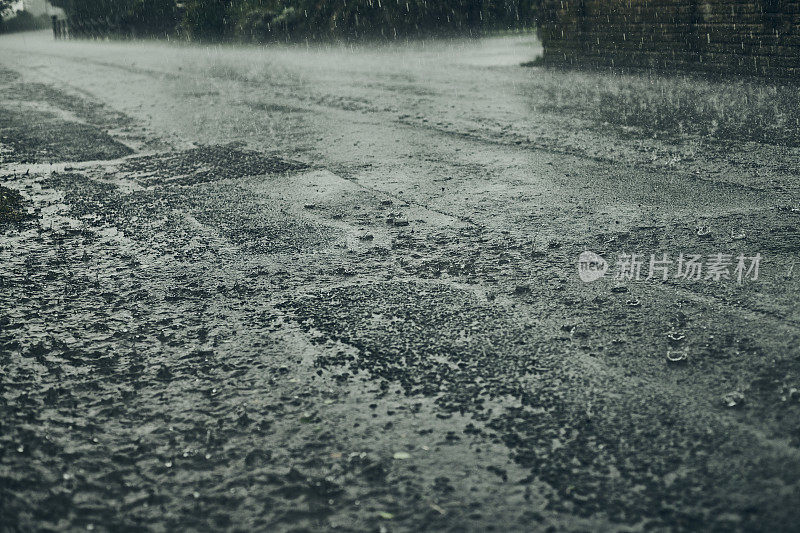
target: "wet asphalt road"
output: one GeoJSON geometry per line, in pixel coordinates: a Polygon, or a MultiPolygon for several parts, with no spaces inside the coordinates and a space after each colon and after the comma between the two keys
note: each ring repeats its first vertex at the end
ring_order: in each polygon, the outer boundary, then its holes
{"type": "Polygon", "coordinates": [[[0,185],[21,192],[24,221],[0,222],[0,524],[3,530],[252,530],[277,531],[795,530],[800,513],[800,374],[798,284],[793,268],[800,240],[796,149],[751,143],[696,145],[692,139],[649,139],[546,111],[546,92],[569,83],[608,82],[601,76],[518,67],[535,56],[537,44],[529,36],[369,47],[204,47],[162,43],[54,42],[44,33],[0,37],[0,185]],[[674,280],[580,282],[576,258],[587,248],[610,258],[621,252],[764,255],[758,282],[674,280]]]}

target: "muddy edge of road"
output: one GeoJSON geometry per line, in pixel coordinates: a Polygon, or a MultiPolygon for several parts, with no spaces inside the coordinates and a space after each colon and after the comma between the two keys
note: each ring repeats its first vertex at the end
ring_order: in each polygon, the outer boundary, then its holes
{"type": "MultiPolygon", "coordinates": [[[[704,201],[667,217],[617,228],[570,202],[546,205],[526,218],[506,202],[502,187],[476,187],[481,168],[452,166],[456,189],[483,198],[480,211],[422,201],[379,186],[380,167],[369,169],[241,143],[194,144],[148,129],[140,118],[103,104],[100,98],[26,79],[10,69],[2,70],[0,296],[1,513],[12,529],[68,528],[121,529],[223,528],[372,530],[691,529],[790,530],[797,519],[800,427],[795,279],[789,275],[797,247],[797,213],[794,193],[713,181],[699,185],[704,201]],[[610,254],[622,251],[765,254],[769,261],[758,284],[675,281],[583,284],[575,262],[584,249],[610,254]],[[571,229],[582,216],[592,219],[586,230],[558,234],[558,223],[571,229]],[[680,362],[668,362],[667,353],[682,353],[680,362]]],[[[563,175],[555,194],[578,192],[574,184],[591,176],[599,196],[618,174],[650,176],[676,195],[686,183],[684,168],[619,168],[610,152],[607,159],[533,149],[529,157],[563,175]]],[[[457,147],[500,159],[521,150],[513,140],[454,134],[400,117],[398,126],[442,144],[440,156],[457,147]]],[[[334,103],[299,128],[295,142],[309,143],[325,120],[341,128],[376,128],[361,109],[334,103]]],[[[263,111],[296,120],[294,110],[266,102],[263,111]]],[[[630,207],[620,200],[603,207],[610,218],[630,207]]],[[[634,195],[659,197],[658,187],[637,185],[634,195]]]]}

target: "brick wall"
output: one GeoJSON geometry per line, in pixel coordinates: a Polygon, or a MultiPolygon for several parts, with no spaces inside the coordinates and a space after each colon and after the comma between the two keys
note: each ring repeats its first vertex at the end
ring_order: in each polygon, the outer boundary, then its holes
{"type": "Polygon", "coordinates": [[[800,0],[543,0],[538,31],[544,47],[543,64],[566,65],[658,68],[668,70],[683,69],[800,79],[800,0]]]}

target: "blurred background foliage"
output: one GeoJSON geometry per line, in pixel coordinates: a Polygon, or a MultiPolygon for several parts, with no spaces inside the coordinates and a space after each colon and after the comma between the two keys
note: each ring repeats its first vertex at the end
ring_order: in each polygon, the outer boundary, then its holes
{"type": "Polygon", "coordinates": [[[0,14],[0,33],[9,33],[21,31],[26,31],[50,28],[51,24],[50,17],[46,16],[35,16],[26,11],[18,11],[13,17],[7,15],[4,17],[0,14]]]}
{"type": "Polygon", "coordinates": [[[177,26],[181,19],[182,9],[174,0],[49,0],[53,5],[64,9],[70,22],[70,29],[76,37],[82,34],[100,35],[141,36],[165,36],[175,33],[177,26]]]}
{"type": "Polygon", "coordinates": [[[52,0],[53,4],[64,8],[73,23],[89,20],[109,26],[109,33],[123,35],[181,35],[190,39],[210,41],[241,40],[252,42],[304,40],[378,38],[390,39],[429,35],[475,35],[491,31],[525,28],[533,25],[535,0],[185,0],[179,4],[173,0],[52,0]]]}

